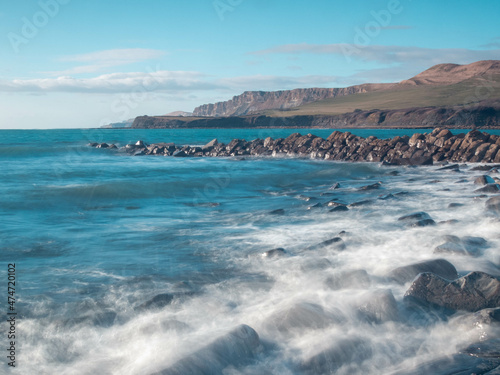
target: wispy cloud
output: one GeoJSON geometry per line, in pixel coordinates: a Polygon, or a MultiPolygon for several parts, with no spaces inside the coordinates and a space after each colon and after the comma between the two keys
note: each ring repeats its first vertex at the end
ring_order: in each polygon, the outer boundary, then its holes
{"type": "Polygon", "coordinates": [[[129,49],[117,49],[98,51],[89,53],[59,57],[59,61],[65,63],[79,63],[84,65],[78,65],[68,69],[60,71],[47,72],[48,74],[56,76],[81,74],[101,72],[106,69],[119,66],[127,65],[144,61],[158,59],[166,54],[164,51],[151,49],[135,48],[129,49]]]}
{"type": "Polygon", "coordinates": [[[67,76],[45,79],[12,80],[8,81],[4,80],[0,80],[0,91],[9,92],[67,92],[90,93],[127,93],[137,91],[145,91],[176,92],[199,90],[211,90],[221,88],[216,83],[212,83],[206,80],[203,74],[196,72],[172,71],[154,71],[149,73],[145,72],[121,73],[115,73],[102,75],[92,78],[75,78],[67,76]]]}
{"type": "Polygon", "coordinates": [[[369,61],[387,64],[409,63],[414,65],[419,64],[424,64],[428,67],[431,65],[447,62],[454,63],[468,63],[480,60],[496,59],[500,58],[500,49],[485,50],[457,49],[446,48],[442,49],[423,48],[419,47],[370,45],[366,46],[360,46],[353,44],[330,44],[326,45],[301,43],[303,44],[293,44],[283,45],[263,50],[253,52],[250,54],[262,56],[273,54],[286,54],[290,55],[307,54],[327,54],[341,56],[347,56],[351,59],[357,59],[363,61],[369,61]]]}
{"type": "Polygon", "coordinates": [[[333,76],[309,75],[299,77],[260,75],[216,78],[197,72],[171,71],[158,71],[149,73],[143,72],[106,74],[91,78],[76,78],[65,76],[56,78],[0,80],[0,92],[48,93],[53,92],[86,93],[129,93],[137,91],[156,92],[171,94],[190,94],[194,92],[211,90],[222,91],[274,90],[303,87],[334,85],[337,81],[337,77],[333,76]]]}

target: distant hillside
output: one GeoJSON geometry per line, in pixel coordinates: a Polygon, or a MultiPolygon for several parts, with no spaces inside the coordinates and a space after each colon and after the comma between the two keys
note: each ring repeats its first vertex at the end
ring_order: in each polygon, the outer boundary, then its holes
{"type": "Polygon", "coordinates": [[[196,116],[218,117],[257,114],[263,114],[271,116],[324,115],[340,114],[350,112],[359,109],[365,110],[378,109],[397,109],[436,106],[447,106],[466,105],[482,101],[500,98],[500,61],[496,60],[482,61],[466,65],[446,64],[436,65],[414,77],[396,84],[367,84],[343,88],[323,89],[319,88],[290,90],[273,92],[246,92],[228,101],[204,105],[196,108],[193,113],[196,116]]]}
{"type": "Polygon", "coordinates": [[[132,127],[133,121],[134,123],[134,118],[121,122],[116,123],[112,123],[110,124],[101,126],[101,128],[128,128],[132,127]]]}
{"type": "Polygon", "coordinates": [[[203,116],[218,117],[247,115],[273,109],[285,110],[309,103],[329,98],[333,98],[362,93],[372,92],[387,89],[393,86],[393,84],[365,84],[344,88],[317,88],[299,89],[273,92],[257,91],[248,91],[228,101],[211,104],[202,105],[194,109],[193,116],[203,116]]]}

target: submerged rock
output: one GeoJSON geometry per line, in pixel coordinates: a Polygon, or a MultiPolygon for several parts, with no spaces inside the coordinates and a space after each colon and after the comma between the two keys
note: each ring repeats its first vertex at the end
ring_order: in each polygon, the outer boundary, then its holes
{"type": "Polygon", "coordinates": [[[261,254],[263,258],[275,258],[284,256],[286,253],[285,249],[281,248],[274,248],[276,249],[269,250],[261,254]]]}
{"type": "Polygon", "coordinates": [[[498,184],[492,183],[494,184],[488,184],[481,188],[475,190],[474,192],[477,193],[497,193],[500,191],[500,187],[498,184]]]}
{"type": "Polygon", "coordinates": [[[270,211],[269,214],[272,215],[285,215],[285,210],[283,209],[275,209],[277,210],[270,211]]]}
{"type": "Polygon", "coordinates": [[[395,321],[399,320],[399,314],[397,304],[393,294],[391,290],[378,290],[380,291],[370,292],[364,297],[361,305],[358,310],[360,318],[370,323],[380,324],[389,321],[395,321]]]}
{"type": "Polygon", "coordinates": [[[348,338],[337,341],[329,348],[303,361],[300,365],[300,370],[309,375],[316,374],[332,374],[341,367],[354,361],[358,364],[372,356],[372,349],[370,343],[360,338],[348,338]]]}
{"type": "Polygon", "coordinates": [[[167,293],[159,294],[147,301],[135,307],[136,310],[159,309],[169,305],[176,299],[191,296],[195,293],[191,292],[178,292],[176,293],[167,293]]]}
{"type": "Polygon", "coordinates": [[[306,250],[319,250],[329,248],[327,249],[339,250],[343,250],[347,247],[346,246],[342,238],[338,237],[334,237],[334,238],[327,240],[315,245],[309,246],[311,247],[306,248],[306,250]]]}
{"type": "Polygon", "coordinates": [[[306,329],[323,329],[333,324],[340,324],[346,321],[340,310],[334,310],[330,312],[325,311],[322,306],[312,303],[302,302],[291,307],[280,310],[272,315],[269,319],[266,324],[269,329],[275,329],[282,333],[287,333],[293,331],[300,331],[306,329]]]}
{"type": "Polygon", "coordinates": [[[229,367],[238,367],[250,364],[262,349],[259,336],[254,329],[246,325],[241,325],[197,351],[187,356],[165,369],[153,375],[176,375],[199,374],[222,374],[224,370],[229,367]]]}
{"type": "Polygon", "coordinates": [[[465,276],[454,281],[450,281],[432,273],[423,273],[419,275],[405,294],[405,298],[424,305],[437,306],[452,310],[476,311],[487,308],[493,308],[500,307],[500,282],[497,278],[482,272],[471,272],[465,276]]]}
{"type": "Polygon", "coordinates": [[[491,211],[493,212],[500,213],[500,196],[496,196],[491,198],[486,201],[486,208],[491,211]]]}
{"type": "Polygon", "coordinates": [[[368,288],[371,284],[371,280],[366,270],[358,269],[360,270],[353,270],[343,271],[335,274],[329,277],[325,281],[325,285],[329,288],[333,290],[337,290],[350,288],[355,289],[363,289],[368,288]]]}
{"type": "Polygon", "coordinates": [[[425,261],[397,268],[390,272],[388,276],[391,279],[402,284],[409,281],[412,281],[419,273],[430,272],[446,279],[451,280],[455,280],[458,276],[457,270],[451,263],[444,259],[436,259],[434,260],[425,261]]]}

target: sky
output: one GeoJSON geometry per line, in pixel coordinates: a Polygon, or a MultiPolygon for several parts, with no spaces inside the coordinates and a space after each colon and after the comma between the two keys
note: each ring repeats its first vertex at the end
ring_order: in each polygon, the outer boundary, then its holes
{"type": "Polygon", "coordinates": [[[395,82],[409,78],[436,64],[443,63],[465,64],[481,60],[500,59],[500,0],[485,0],[474,2],[467,0],[308,0],[141,0],[28,0],[18,1],[0,0],[0,129],[69,128],[90,128],[121,121],[141,115],[161,115],[176,111],[192,111],[196,106],[225,100],[249,90],[280,90],[311,87],[342,87],[369,82],[395,82]]]}

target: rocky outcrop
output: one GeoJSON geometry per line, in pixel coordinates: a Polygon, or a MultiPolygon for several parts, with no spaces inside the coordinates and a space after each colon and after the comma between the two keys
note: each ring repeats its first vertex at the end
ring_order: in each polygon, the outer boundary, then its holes
{"type": "MultiPolygon", "coordinates": [[[[202,157],[253,156],[284,156],[305,157],[317,159],[344,161],[382,162],[388,165],[428,165],[438,162],[448,161],[455,162],[465,162],[500,163],[500,136],[474,130],[466,134],[462,133],[454,135],[449,130],[437,128],[430,133],[423,134],[415,133],[411,138],[407,136],[398,136],[392,139],[379,139],[373,136],[365,138],[346,132],[335,131],[326,139],[310,134],[304,135],[293,133],[285,139],[281,138],[275,139],[269,138],[250,141],[235,139],[226,145],[215,140],[202,147],[184,146],[179,146],[172,143],[160,143],[147,145],[140,141],[135,144],[126,145],[122,150],[132,155],[161,155],[179,157],[202,157]]],[[[91,143],[90,146],[97,147],[98,143],[91,143]]],[[[424,224],[432,224],[430,218],[424,224]]]]}
{"type": "Polygon", "coordinates": [[[231,100],[212,104],[208,104],[200,106],[194,109],[193,116],[203,116],[218,117],[246,115],[271,109],[285,110],[309,103],[325,99],[375,91],[394,86],[390,84],[364,84],[343,88],[309,88],[269,92],[263,91],[247,91],[240,95],[234,96],[231,100]]]}
{"type": "Polygon", "coordinates": [[[275,117],[260,115],[222,117],[179,117],[157,116],[140,116],[135,119],[132,128],[152,129],[157,128],[303,128],[351,128],[358,127],[389,128],[427,128],[432,127],[469,128],[476,126],[486,128],[500,126],[500,105],[498,101],[492,100],[485,100],[471,107],[462,106],[450,107],[424,107],[388,110],[357,110],[353,112],[336,115],[305,115],[281,117],[275,117]]]}

